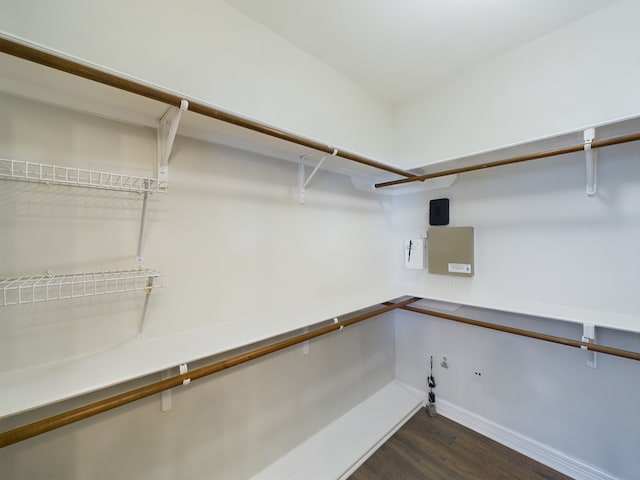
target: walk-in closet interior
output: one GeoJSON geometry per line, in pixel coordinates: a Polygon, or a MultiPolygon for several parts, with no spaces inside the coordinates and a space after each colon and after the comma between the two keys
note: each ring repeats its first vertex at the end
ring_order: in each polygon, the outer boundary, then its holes
{"type": "Polygon", "coordinates": [[[346,479],[418,411],[448,418],[570,477],[581,480],[634,480],[640,478],[640,229],[640,2],[632,0],[393,1],[335,0],[86,1],[0,0],[0,341],[0,479],[346,479]]]}

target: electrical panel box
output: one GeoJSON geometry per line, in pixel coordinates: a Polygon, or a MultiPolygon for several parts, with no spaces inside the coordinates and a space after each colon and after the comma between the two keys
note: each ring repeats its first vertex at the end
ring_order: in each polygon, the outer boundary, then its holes
{"type": "Polygon", "coordinates": [[[428,273],[442,274],[471,277],[474,273],[474,231],[473,227],[434,227],[428,229],[428,273]]]}
{"type": "Polygon", "coordinates": [[[421,270],[425,268],[426,252],[426,243],[424,238],[419,238],[415,239],[405,240],[404,247],[404,253],[405,267],[409,269],[414,269],[421,270]]]}

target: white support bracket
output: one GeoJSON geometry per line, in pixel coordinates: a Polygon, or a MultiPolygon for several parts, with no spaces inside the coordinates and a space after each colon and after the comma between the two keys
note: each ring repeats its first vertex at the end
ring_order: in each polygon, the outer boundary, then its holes
{"type": "MultiPolygon", "coordinates": [[[[320,160],[308,178],[305,179],[305,162],[307,155],[301,156],[299,162],[298,179],[299,202],[301,205],[305,204],[305,198],[306,188],[314,176],[321,167],[328,155],[324,155],[320,160]]],[[[331,156],[336,156],[339,150],[335,148],[331,156]]]]}
{"type": "Polygon", "coordinates": [[[168,164],[181,116],[183,111],[187,110],[189,106],[189,101],[182,99],[179,107],[169,107],[161,118],[159,122],[157,133],[157,174],[159,185],[166,189],[168,185],[168,164]]]}
{"type": "MultiPolygon", "coordinates": [[[[139,265],[142,265],[143,259],[143,242],[144,228],[146,220],[147,206],[148,202],[149,192],[145,190],[143,194],[143,202],[139,232],[138,245],[137,249],[136,260],[139,265]]],[[[149,180],[145,180],[144,183],[145,188],[149,188],[149,180]]]]}
{"type": "MultiPolygon", "coordinates": [[[[587,324],[583,324],[583,328],[582,343],[595,343],[596,339],[595,330],[595,325],[587,324]]],[[[585,346],[579,347],[587,352],[587,366],[593,368],[597,368],[597,361],[596,352],[590,350],[585,346]]]]}
{"type": "Polygon", "coordinates": [[[586,192],[588,196],[594,196],[597,192],[596,170],[597,164],[597,151],[592,150],[592,143],[595,137],[595,128],[590,128],[585,130],[584,131],[584,148],[586,160],[586,192]]]}
{"type": "MultiPolygon", "coordinates": [[[[179,108],[175,107],[169,107],[160,120],[157,131],[157,184],[159,189],[167,189],[169,177],[168,170],[169,160],[179,124],[183,112],[187,110],[189,106],[189,101],[182,99],[179,108]]],[[[143,260],[142,250],[143,240],[143,236],[150,185],[148,180],[145,180],[144,188],[145,187],[141,220],[139,232],[138,248],[137,253],[137,261],[140,265],[143,260]]]]}
{"type": "MultiPolygon", "coordinates": [[[[173,389],[161,391],[161,411],[164,412],[169,411],[172,407],[172,393],[173,389]]],[[[169,378],[173,376],[172,369],[166,370],[161,373],[161,379],[164,380],[169,378]]],[[[188,364],[179,364],[179,374],[182,375],[188,372],[188,364]]],[[[182,385],[185,386],[189,384],[191,380],[190,378],[183,379],[182,385]]]]}
{"type": "MultiPolygon", "coordinates": [[[[182,375],[188,372],[188,365],[185,363],[179,365],[179,371],[180,375],[182,375]]],[[[185,386],[189,384],[191,380],[190,378],[187,378],[183,380],[182,385],[185,386]]]]}
{"type": "MultiPolygon", "coordinates": [[[[336,317],[333,319],[334,323],[334,324],[338,324],[339,322],[338,318],[336,317]]],[[[344,326],[345,325],[340,325],[339,329],[337,330],[342,331],[344,327],[344,326]]]]}
{"type": "Polygon", "coordinates": [[[146,317],[150,298],[151,293],[153,289],[154,278],[150,276],[147,278],[145,292],[145,297],[138,333],[138,339],[144,338],[144,330],[146,317]]]}

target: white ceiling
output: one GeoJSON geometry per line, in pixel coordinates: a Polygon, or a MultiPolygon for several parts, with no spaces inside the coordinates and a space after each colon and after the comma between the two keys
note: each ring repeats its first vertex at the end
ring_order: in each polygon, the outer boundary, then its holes
{"type": "Polygon", "coordinates": [[[397,102],[422,91],[429,86],[451,75],[522,45],[574,21],[612,3],[617,0],[224,0],[229,4],[383,99],[392,102],[397,102]]]}

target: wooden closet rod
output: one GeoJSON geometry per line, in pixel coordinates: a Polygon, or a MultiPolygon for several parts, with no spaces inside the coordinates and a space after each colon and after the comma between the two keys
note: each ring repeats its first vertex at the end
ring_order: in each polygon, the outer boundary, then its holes
{"type": "MultiPolygon", "coordinates": [[[[584,150],[584,144],[579,144],[528,154],[526,154],[505,159],[471,166],[451,169],[397,180],[379,183],[375,184],[375,188],[382,188],[417,181],[422,181],[433,178],[495,167],[532,160],[540,159],[565,154],[572,153],[584,150]]],[[[597,140],[593,140],[591,144],[592,148],[596,148],[614,145],[640,140],[640,131],[611,138],[597,140]]]]}
{"type": "Polygon", "coordinates": [[[415,297],[393,303],[388,301],[383,306],[328,325],[232,356],[172,377],[154,382],[56,415],[4,432],[0,434],[0,448],[25,440],[50,431],[153,395],[182,385],[184,380],[196,380],[312,339],[407,305],[421,299],[415,297]]]}
{"type": "MultiPolygon", "coordinates": [[[[176,107],[180,107],[183,97],[170,92],[85,64],[38,49],[28,45],[0,37],[0,52],[4,53],[119,89],[176,107]]],[[[333,155],[405,177],[412,177],[417,174],[370,159],[352,152],[347,151],[322,143],[249,119],[221,110],[200,102],[189,100],[188,110],[217,120],[235,125],[296,144],[333,155]]]]}
{"type": "Polygon", "coordinates": [[[401,307],[401,309],[413,312],[445,319],[457,322],[503,332],[536,339],[573,347],[579,348],[583,347],[592,351],[625,358],[640,361],[640,353],[581,341],[536,332],[472,319],[468,318],[407,305],[401,307]]]}

